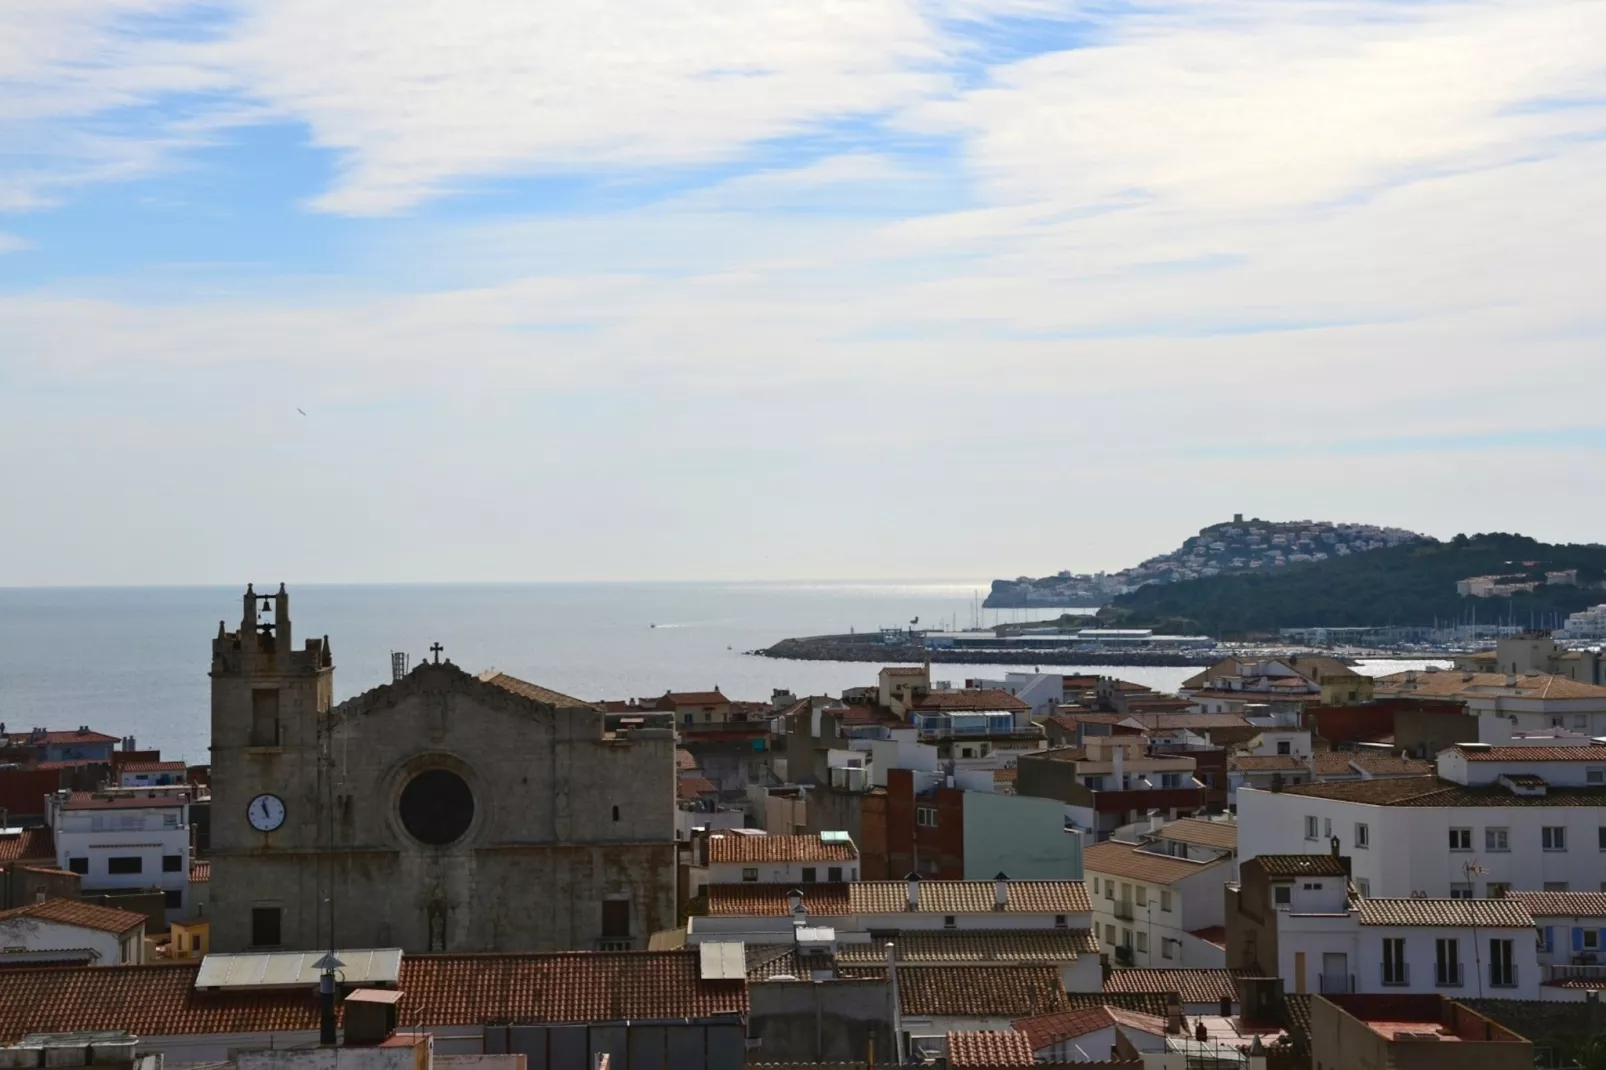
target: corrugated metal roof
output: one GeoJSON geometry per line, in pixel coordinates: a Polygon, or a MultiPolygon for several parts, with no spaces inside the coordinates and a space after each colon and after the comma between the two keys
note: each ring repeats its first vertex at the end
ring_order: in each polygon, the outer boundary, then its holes
{"type": "MultiPolygon", "coordinates": [[[[195,981],[195,988],[245,989],[316,985],[321,974],[318,964],[327,952],[270,952],[262,953],[207,954],[204,958],[195,981]]],[[[342,985],[395,985],[399,976],[402,952],[399,948],[385,949],[341,949],[334,953],[343,965],[337,972],[342,985]]]]}

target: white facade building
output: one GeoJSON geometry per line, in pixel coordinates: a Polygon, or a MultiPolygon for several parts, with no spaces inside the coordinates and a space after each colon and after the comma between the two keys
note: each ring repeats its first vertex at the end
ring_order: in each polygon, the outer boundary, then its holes
{"type": "Polygon", "coordinates": [[[1244,787],[1237,793],[1240,860],[1263,855],[1324,853],[1336,838],[1340,850],[1352,859],[1354,885],[1363,896],[1452,898],[1497,897],[1509,890],[1606,891],[1606,748],[1581,740],[1529,740],[1505,747],[1463,743],[1438,755],[1438,776],[1308,784],[1273,791],[1244,787]]]}
{"type": "Polygon", "coordinates": [[[1094,930],[1101,946],[1116,964],[1144,968],[1221,968],[1226,965],[1223,938],[1223,888],[1233,874],[1230,852],[1217,852],[1210,860],[1200,861],[1169,853],[1166,843],[1137,845],[1110,840],[1084,848],[1083,866],[1092,901],[1094,930]]]}
{"type": "Polygon", "coordinates": [[[167,921],[179,920],[187,916],[190,866],[190,789],[184,786],[108,790],[92,793],[59,792],[46,798],[46,820],[52,829],[59,868],[82,874],[84,891],[160,889],[165,895],[167,921]]]}
{"type": "Polygon", "coordinates": [[[144,962],[146,915],[69,899],[52,899],[0,912],[0,943],[9,964],[64,962],[84,962],[96,966],[137,965],[144,962]]]}
{"type": "Polygon", "coordinates": [[[859,851],[848,833],[828,831],[816,834],[770,835],[758,830],[730,829],[712,832],[698,845],[703,864],[693,867],[691,878],[693,894],[705,884],[754,883],[775,884],[793,887],[825,882],[832,884],[859,880],[859,851]]]}
{"type": "Polygon", "coordinates": [[[1576,1001],[1585,999],[1587,992],[1606,987],[1606,892],[1514,892],[1508,897],[1524,906],[1534,918],[1537,932],[1537,951],[1542,987],[1541,997],[1546,1000],[1576,1001]]]}

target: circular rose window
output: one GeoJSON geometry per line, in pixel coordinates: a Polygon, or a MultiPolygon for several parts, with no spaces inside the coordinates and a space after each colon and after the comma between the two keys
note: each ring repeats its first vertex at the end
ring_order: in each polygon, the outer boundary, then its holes
{"type": "Polygon", "coordinates": [[[475,804],[471,789],[459,775],[444,769],[432,769],[421,773],[411,779],[400,794],[399,815],[406,830],[417,840],[432,846],[446,846],[460,839],[468,831],[474,816],[475,804]]]}

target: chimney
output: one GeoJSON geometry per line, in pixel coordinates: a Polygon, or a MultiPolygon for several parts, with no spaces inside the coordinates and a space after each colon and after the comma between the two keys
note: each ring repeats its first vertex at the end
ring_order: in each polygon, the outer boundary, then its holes
{"type": "Polygon", "coordinates": [[[793,889],[786,894],[794,927],[805,925],[807,918],[803,902],[803,893],[798,889],[793,889]]]}
{"type": "Polygon", "coordinates": [[[1166,1032],[1172,1035],[1180,1035],[1183,1030],[1183,1023],[1182,1008],[1179,994],[1173,993],[1167,995],[1165,1008],[1166,1024],[1166,1032]]]}
{"type": "Polygon", "coordinates": [[[1003,911],[1007,908],[1008,900],[1008,876],[1001,871],[994,877],[995,893],[994,911],[1003,911]]]}
{"type": "Polygon", "coordinates": [[[332,970],[325,970],[320,977],[320,1046],[334,1046],[337,1042],[335,1003],[335,976],[332,970]]]}
{"type": "Polygon", "coordinates": [[[920,898],[920,878],[917,872],[911,872],[906,876],[907,886],[907,910],[912,911],[918,910],[920,898]]]}
{"type": "Polygon", "coordinates": [[[1233,1002],[1231,996],[1224,996],[1220,998],[1219,1014],[1221,1017],[1228,1018],[1232,1017],[1232,1008],[1233,1002]]]}

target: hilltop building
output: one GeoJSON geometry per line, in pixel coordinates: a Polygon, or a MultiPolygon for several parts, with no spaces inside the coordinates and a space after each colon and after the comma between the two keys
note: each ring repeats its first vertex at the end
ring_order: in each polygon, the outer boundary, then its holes
{"type": "Polygon", "coordinates": [[[646,934],[674,923],[676,763],[672,733],[662,727],[606,731],[600,707],[502,674],[470,675],[439,656],[384,686],[334,705],[333,662],[327,637],[294,648],[288,593],[260,599],[248,586],[237,632],[220,623],[212,654],[211,941],[215,950],[328,948],[332,939],[414,951],[623,949],[644,946],[646,934]]]}

